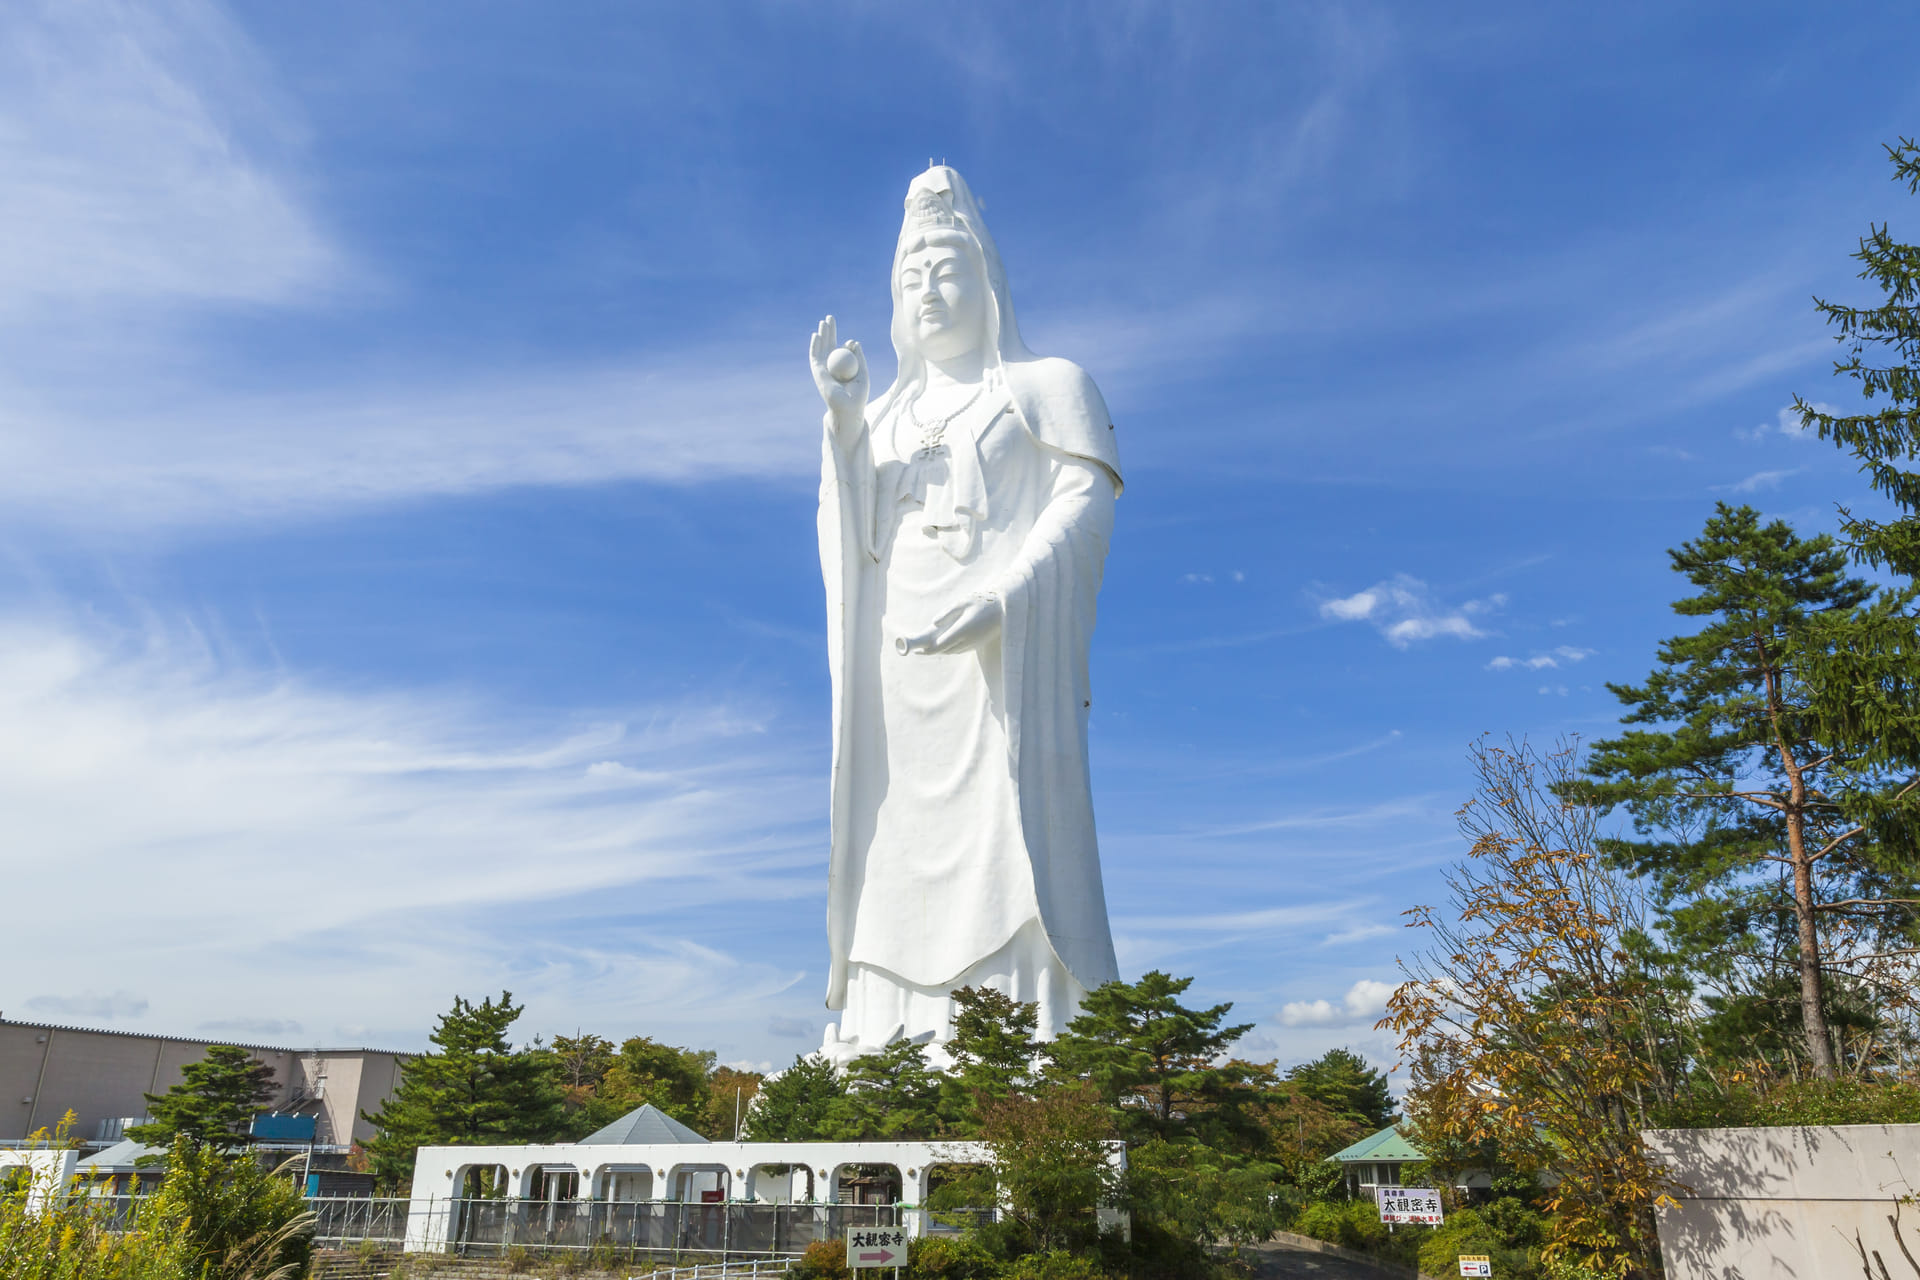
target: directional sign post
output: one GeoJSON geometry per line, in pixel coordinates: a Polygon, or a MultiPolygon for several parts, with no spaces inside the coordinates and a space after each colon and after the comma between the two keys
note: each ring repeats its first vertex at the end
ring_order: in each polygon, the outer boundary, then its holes
{"type": "Polygon", "coordinates": [[[1492,1277],[1490,1256],[1484,1255],[1458,1255],[1460,1275],[1464,1277],[1492,1277]]]}
{"type": "Polygon", "coordinates": [[[905,1267],[908,1261],[907,1233],[904,1228],[874,1227],[847,1228],[846,1263],[850,1269],[905,1267]]]}

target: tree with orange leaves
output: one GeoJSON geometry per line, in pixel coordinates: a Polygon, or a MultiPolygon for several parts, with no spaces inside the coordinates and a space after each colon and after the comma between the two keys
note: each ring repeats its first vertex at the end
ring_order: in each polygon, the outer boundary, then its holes
{"type": "Polygon", "coordinates": [[[1605,864],[1596,852],[1597,809],[1559,797],[1559,788],[1579,774],[1578,752],[1567,748],[1544,754],[1522,743],[1503,747],[1482,741],[1471,752],[1480,787],[1457,817],[1472,846],[1467,859],[1449,871],[1450,911],[1413,908],[1409,926],[1424,931],[1427,945],[1410,962],[1380,1026],[1396,1031],[1413,1076],[1409,1100],[1423,1137],[1440,1146],[1489,1145],[1520,1170],[1554,1175],[1542,1199],[1551,1216],[1547,1253],[1592,1274],[1621,1278],[1660,1274],[1653,1210],[1668,1183],[1639,1140],[1653,1109],[1672,1100],[1681,1083],[1690,1035],[1685,984],[1662,972],[1645,932],[1645,904],[1632,882],[1605,864]]]}

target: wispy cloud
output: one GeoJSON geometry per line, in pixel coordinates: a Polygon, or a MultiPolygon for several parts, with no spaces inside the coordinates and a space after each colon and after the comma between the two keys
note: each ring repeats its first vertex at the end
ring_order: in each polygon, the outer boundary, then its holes
{"type": "Polygon", "coordinates": [[[277,303],[339,282],[345,258],[267,160],[297,144],[297,127],[239,30],[214,6],[194,0],[163,0],[135,5],[93,0],[30,0],[10,9],[0,51],[0,167],[8,175],[0,203],[0,309],[28,309],[49,299],[155,298],[277,303]]]}
{"type": "Polygon", "coordinates": [[[1327,999],[1288,1002],[1280,1011],[1279,1018],[1282,1025],[1290,1027],[1339,1025],[1374,1019],[1385,1010],[1387,1002],[1396,988],[1396,984],[1372,979],[1361,979],[1353,984],[1337,1004],[1327,999]]]}
{"type": "Polygon", "coordinates": [[[1777,490],[1785,479],[1797,473],[1801,468],[1760,470],[1736,482],[1724,485],[1710,486],[1711,491],[1745,494],[1777,490]]]}
{"type": "Polygon", "coordinates": [[[0,878],[20,901],[69,904],[85,912],[88,942],[77,946],[67,912],[19,912],[8,933],[16,954],[62,956],[20,992],[21,969],[0,976],[38,1014],[123,1020],[149,1012],[176,1027],[297,1007],[309,1025],[423,1026],[451,993],[491,981],[558,992],[606,978],[660,994],[675,974],[694,991],[722,972],[758,989],[793,981],[682,941],[682,911],[720,901],[733,911],[769,894],[794,893],[793,860],[810,861],[818,801],[814,772],[768,739],[766,712],[716,701],[605,712],[542,727],[502,724],[481,705],[375,691],[342,692],[221,660],[190,632],[115,637],[36,619],[0,622],[0,809],[0,878]],[[567,923],[541,935],[542,902],[575,901],[567,923]],[[145,993],[97,994],[137,961],[145,993]],[[624,911],[633,921],[596,937],[593,916],[624,911]],[[54,972],[73,986],[46,991],[54,972]]]}
{"type": "Polygon", "coordinates": [[[529,485],[595,484],[636,478],[678,483],[745,477],[800,479],[818,467],[818,425],[800,363],[793,359],[756,363],[735,353],[676,352],[640,364],[310,393],[234,397],[204,390],[153,402],[154,384],[138,382],[123,396],[97,395],[79,404],[0,407],[0,503],[15,513],[109,529],[296,518],[344,507],[529,485]],[[706,370],[697,381],[685,377],[687,367],[706,370]]]}
{"type": "Polygon", "coordinates": [[[26,1007],[35,1014],[48,1017],[66,1017],[106,1021],[139,1017],[147,1012],[150,1001],[145,997],[123,989],[104,994],[88,991],[70,995],[37,995],[26,1000],[26,1007]]]}
{"type": "MultiPolygon", "coordinates": [[[[1799,410],[1790,404],[1779,409],[1773,422],[1764,422],[1747,429],[1735,428],[1734,435],[1738,438],[1749,441],[1759,441],[1776,437],[1785,437],[1791,440],[1800,441],[1818,438],[1816,433],[1804,428],[1799,410]]],[[[1813,408],[1820,413],[1831,415],[1841,412],[1832,405],[1817,401],[1812,403],[1813,408]]]]}
{"type": "Polygon", "coordinates": [[[1323,601],[1319,610],[1322,617],[1335,621],[1362,621],[1374,626],[1392,646],[1404,649],[1417,642],[1442,637],[1477,639],[1488,635],[1473,621],[1501,608],[1507,600],[1503,593],[1448,606],[1437,601],[1425,581],[1402,573],[1352,595],[1323,601]]]}
{"type": "Polygon", "coordinates": [[[1580,662],[1594,655],[1595,650],[1573,646],[1559,646],[1549,652],[1537,653],[1525,658],[1516,658],[1506,655],[1496,656],[1485,665],[1488,670],[1506,670],[1517,669],[1534,670],[1553,669],[1580,662]]]}

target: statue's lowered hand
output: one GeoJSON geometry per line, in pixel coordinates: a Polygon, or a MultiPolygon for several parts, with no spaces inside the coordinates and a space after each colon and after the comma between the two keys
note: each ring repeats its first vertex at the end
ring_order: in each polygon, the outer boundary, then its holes
{"type": "Polygon", "coordinates": [[[810,341],[810,364],[816,387],[832,417],[835,432],[844,441],[853,439],[863,424],[870,387],[869,370],[859,343],[850,341],[844,348],[837,345],[837,324],[831,314],[820,323],[810,341]]]}
{"type": "Polygon", "coordinates": [[[965,651],[976,647],[990,638],[1003,621],[1000,600],[990,595],[979,595],[945,612],[925,631],[915,635],[898,637],[894,643],[899,654],[945,654],[965,651]]]}

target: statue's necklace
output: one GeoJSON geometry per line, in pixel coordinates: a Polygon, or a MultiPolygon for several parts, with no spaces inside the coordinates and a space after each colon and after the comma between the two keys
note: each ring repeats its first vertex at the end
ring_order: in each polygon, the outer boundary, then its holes
{"type": "Polygon", "coordinates": [[[943,446],[945,433],[952,422],[970,409],[984,394],[986,388],[984,380],[972,395],[956,409],[931,424],[921,421],[916,408],[917,400],[910,400],[907,406],[909,418],[920,434],[919,455],[931,455],[943,446]]]}

